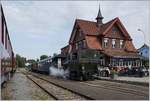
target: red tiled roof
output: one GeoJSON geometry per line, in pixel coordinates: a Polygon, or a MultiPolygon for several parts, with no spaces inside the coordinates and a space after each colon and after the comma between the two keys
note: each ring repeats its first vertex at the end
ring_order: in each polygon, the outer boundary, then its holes
{"type": "Polygon", "coordinates": [[[101,44],[98,38],[94,36],[86,36],[86,39],[87,45],[90,49],[94,49],[101,50],[102,48],[101,44]]]}
{"type": "Polygon", "coordinates": [[[118,50],[113,51],[109,50],[106,50],[101,52],[109,56],[116,57],[129,57],[127,58],[132,57],[130,58],[134,57],[137,58],[141,57],[137,54],[139,53],[134,52],[130,52],[118,50]]]}
{"type": "Polygon", "coordinates": [[[132,42],[133,41],[130,41],[126,40],[125,43],[125,50],[131,52],[137,52],[137,50],[134,46],[132,42]]]}
{"type": "Polygon", "coordinates": [[[77,19],[77,21],[76,19],[77,23],[82,30],[84,34],[89,35],[98,35],[99,34],[98,31],[98,27],[96,26],[96,22],[89,21],[77,19]]]}
{"type": "Polygon", "coordinates": [[[96,36],[101,34],[112,24],[113,24],[116,19],[116,18],[104,24],[99,28],[98,26],[97,28],[96,22],[83,20],[79,19],[75,20],[77,21],[77,23],[84,33],[84,34],[89,35],[96,35],[96,36]]]}

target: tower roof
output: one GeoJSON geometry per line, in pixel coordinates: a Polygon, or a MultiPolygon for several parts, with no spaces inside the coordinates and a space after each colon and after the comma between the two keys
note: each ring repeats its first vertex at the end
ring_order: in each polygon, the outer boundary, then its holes
{"type": "Polygon", "coordinates": [[[103,19],[104,18],[101,13],[100,6],[99,4],[99,9],[98,14],[96,18],[97,19],[103,19]]]}
{"type": "Polygon", "coordinates": [[[96,18],[97,22],[97,27],[100,27],[103,23],[102,19],[103,21],[103,19],[100,8],[100,4],[99,7],[98,14],[96,18]]]}

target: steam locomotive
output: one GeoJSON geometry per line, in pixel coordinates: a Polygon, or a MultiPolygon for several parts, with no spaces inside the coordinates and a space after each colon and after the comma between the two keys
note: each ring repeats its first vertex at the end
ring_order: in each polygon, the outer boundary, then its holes
{"type": "Polygon", "coordinates": [[[15,65],[15,61],[14,54],[11,43],[7,27],[6,22],[3,11],[2,6],[0,3],[0,9],[1,7],[0,12],[0,61],[1,73],[0,71],[1,75],[1,85],[5,82],[9,80],[11,76],[11,73],[12,75],[15,71],[16,70],[15,65]]]}
{"type": "Polygon", "coordinates": [[[51,72],[50,69],[54,67],[58,69],[58,70],[62,70],[61,69],[65,71],[69,71],[66,73],[68,73],[65,78],[67,78],[73,80],[91,80],[95,79],[93,77],[94,74],[97,74],[97,64],[89,63],[81,61],[82,62],[80,62],[73,60],[70,59],[69,56],[63,55],[64,54],[61,54],[57,55],[53,57],[49,57],[46,59],[40,61],[36,63],[31,64],[31,71],[41,73],[49,74],[51,72]]]}

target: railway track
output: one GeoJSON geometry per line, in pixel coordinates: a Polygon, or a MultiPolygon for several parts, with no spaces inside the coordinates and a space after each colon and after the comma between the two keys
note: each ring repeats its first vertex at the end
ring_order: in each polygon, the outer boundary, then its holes
{"type": "Polygon", "coordinates": [[[100,88],[105,88],[105,89],[118,91],[122,93],[127,93],[135,95],[144,96],[149,96],[149,95],[148,91],[149,93],[148,88],[146,89],[141,89],[140,87],[140,89],[135,86],[131,85],[129,86],[132,86],[136,88],[136,91],[133,87],[133,89],[129,88],[123,84],[122,85],[120,84],[111,84],[110,82],[110,85],[108,81],[102,82],[104,81],[99,81],[99,84],[92,82],[92,83],[88,81],[86,82],[81,82],[79,83],[85,84],[89,86],[100,88]]]}
{"type": "MultiPolygon", "coordinates": [[[[144,99],[148,97],[149,95],[148,87],[144,87],[127,84],[121,83],[117,83],[106,81],[98,80],[94,80],[96,81],[91,81],[77,82],[77,84],[88,87],[89,85],[89,89],[90,88],[94,87],[94,89],[105,89],[111,92],[113,92],[111,91],[117,92],[123,95],[126,94],[124,95],[129,95],[131,97],[132,95],[134,99],[135,96],[137,96],[141,99],[144,99]]],[[[97,98],[98,94],[97,96],[89,95],[89,93],[84,94],[86,93],[83,92],[81,93],[79,92],[75,90],[77,89],[73,89],[67,86],[64,86],[60,84],[62,83],[57,83],[57,79],[56,81],[54,80],[55,81],[51,80],[53,81],[50,80],[52,79],[47,76],[40,74],[32,73],[28,73],[34,75],[36,77],[48,82],[52,83],[52,84],[62,88],[65,89],[69,90],[69,91],[81,96],[82,97],[86,99],[96,99],[101,98],[99,97],[97,98]]],[[[64,80],[61,80],[59,81],[64,82],[64,80]]]]}
{"type": "Polygon", "coordinates": [[[23,72],[23,74],[25,74],[29,80],[30,79],[32,81],[47,93],[52,97],[54,98],[52,99],[59,100],[89,100],[94,99],[86,96],[87,95],[82,95],[76,92],[74,92],[65,88],[60,86],[61,85],[57,85],[49,81],[39,77],[36,75],[31,73],[23,72]]]}

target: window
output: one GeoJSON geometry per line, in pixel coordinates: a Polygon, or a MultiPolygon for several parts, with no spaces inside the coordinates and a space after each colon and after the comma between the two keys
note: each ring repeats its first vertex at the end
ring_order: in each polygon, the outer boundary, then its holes
{"type": "Polygon", "coordinates": [[[83,40],[83,48],[86,48],[86,42],[87,41],[83,40]]]}
{"type": "Polygon", "coordinates": [[[133,66],[133,62],[131,61],[130,60],[130,65],[133,66]]]}
{"type": "Polygon", "coordinates": [[[105,49],[108,45],[108,38],[104,38],[104,47],[105,49]]]}
{"type": "Polygon", "coordinates": [[[120,48],[123,48],[123,40],[120,40],[120,48]]]}
{"type": "Polygon", "coordinates": [[[116,59],[112,59],[112,66],[114,66],[118,63],[116,63],[116,59]]]}
{"type": "Polygon", "coordinates": [[[84,48],[86,48],[86,41],[85,40],[81,40],[83,41],[76,42],[76,50],[84,48]]]}
{"type": "Polygon", "coordinates": [[[119,61],[119,66],[123,66],[123,60],[121,58],[119,61]]]}
{"type": "Polygon", "coordinates": [[[76,43],[76,50],[78,50],[78,43],[76,43]]]}
{"type": "Polygon", "coordinates": [[[139,61],[137,59],[136,62],[136,66],[138,66],[139,61]]]}
{"type": "Polygon", "coordinates": [[[81,49],[82,47],[82,41],[79,41],[78,44],[78,48],[81,49]]]}
{"type": "Polygon", "coordinates": [[[130,63],[128,60],[128,65],[129,67],[130,63]]]}
{"type": "Polygon", "coordinates": [[[145,55],[146,54],[149,52],[145,51],[145,55]]]}
{"type": "Polygon", "coordinates": [[[128,61],[126,61],[125,64],[125,66],[128,66],[128,61]]]}
{"type": "Polygon", "coordinates": [[[112,48],[115,48],[116,43],[114,38],[113,40],[112,38],[112,48]]]}

